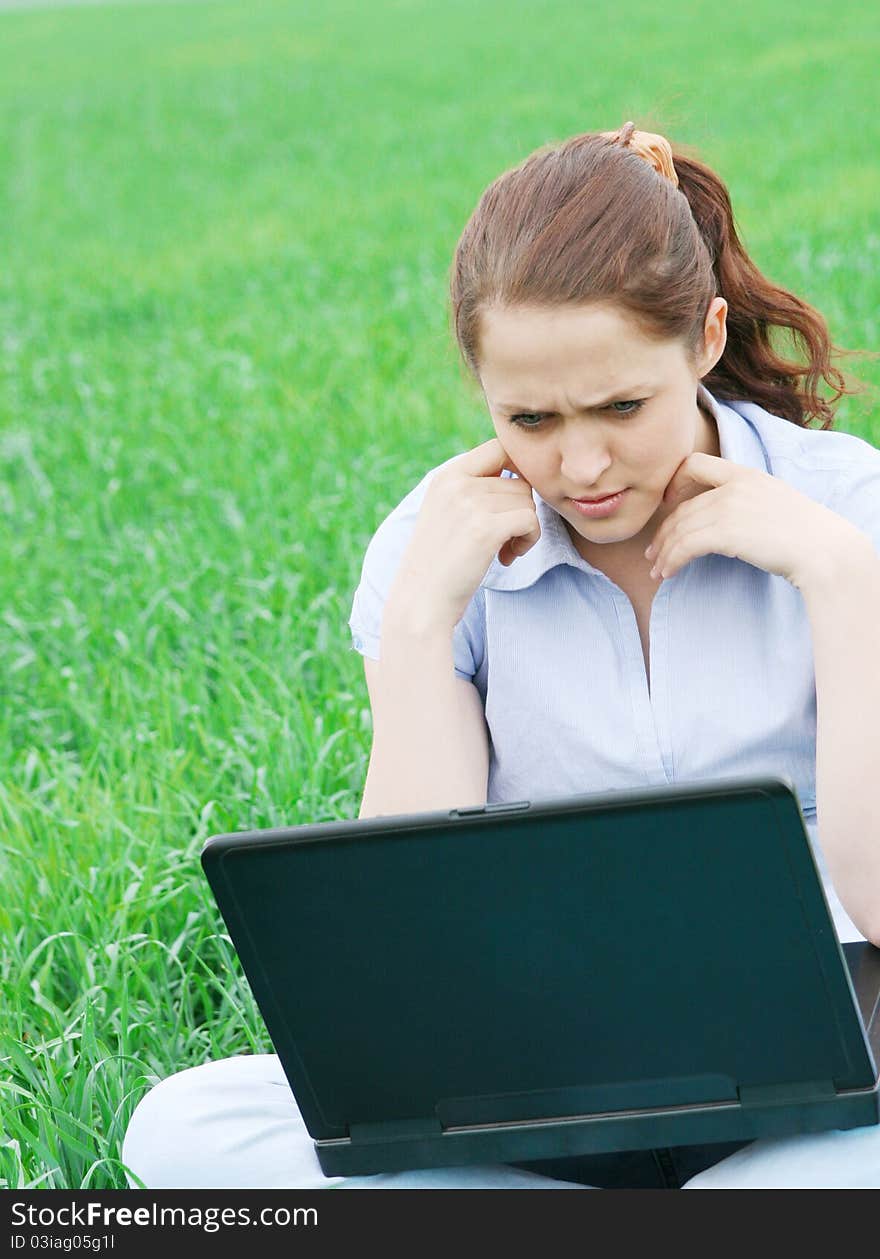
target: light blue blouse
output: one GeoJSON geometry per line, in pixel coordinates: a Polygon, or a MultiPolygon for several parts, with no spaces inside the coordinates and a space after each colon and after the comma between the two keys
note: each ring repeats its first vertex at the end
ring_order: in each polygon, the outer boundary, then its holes
{"type": "MultiPolygon", "coordinates": [[[[578,554],[560,516],[534,492],[542,538],[507,568],[494,559],[453,634],[455,673],[474,682],[483,701],[490,737],[488,801],[535,799],[717,778],[780,775],[795,785],[840,939],[863,939],[844,910],[829,879],[816,829],[816,695],[810,626],[801,594],[786,580],[740,560],[715,554],[699,557],[659,585],[650,612],[650,688],[635,616],[626,593],[578,554]]],[[[700,396],[717,420],[722,458],[770,473],[854,523],[880,548],[880,449],[847,433],[802,428],[747,402],[721,403],[703,388],[700,396]]],[[[367,549],[349,623],[355,650],[378,660],[382,609],[430,480],[440,466],[431,470],[379,526],[367,549]]]]}

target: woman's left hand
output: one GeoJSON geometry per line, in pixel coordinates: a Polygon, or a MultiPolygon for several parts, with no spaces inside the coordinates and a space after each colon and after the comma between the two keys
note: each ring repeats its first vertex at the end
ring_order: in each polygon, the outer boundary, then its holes
{"type": "Polygon", "coordinates": [[[783,577],[801,590],[815,572],[826,573],[841,548],[855,548],[870,540],[847,520],[768,473],[701,452],[694,452],[682,461],[665,490],[664,503],[678,504],[661,524],[645,554],[653,561],[652,576],[669,578],[696,557],[714,553],[736,558],[783,577]]]}

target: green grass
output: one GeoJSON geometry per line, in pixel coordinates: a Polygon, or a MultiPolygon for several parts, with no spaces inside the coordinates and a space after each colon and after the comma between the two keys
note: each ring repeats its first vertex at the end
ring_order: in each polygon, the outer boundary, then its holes
{"type": "MultiPolygon", "coordinates": [[[[693,0],[630,3],[394,1],[125,4],[0,10],[0,877],[0,1186],[121,1187],[120,1140],[132,1108],[154,1080],[210,1057],[270,1047],[197,862],[203,839],[219,831],[356,816],[371,731],[360,658],[350,648],[346,623],[364,549],[377,523],[429,467],[492,434],[487,419],[459,371],[446,323],[446,278],[454,243],[484,185],[541,143],[632,118],[693,146],[727,178],[746,243],[764,271],[820,308],[838,345],[877,348],[880,293],[876,116],[868,112],[880,43],[856,0],[836,4],[831,27],[821,6],[751,1],[713,9],[693,0]]],[[[863,399],[842,406],[838,425],[880,443],[880,421],[863,399]]],[[[872,362],[857,373],[876,384],[880,371],[872,362]]]]}

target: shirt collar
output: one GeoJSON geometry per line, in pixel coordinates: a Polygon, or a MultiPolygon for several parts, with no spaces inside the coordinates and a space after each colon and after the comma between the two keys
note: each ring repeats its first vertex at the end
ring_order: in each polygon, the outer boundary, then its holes
{"type": "MultiPolygon", "coordinates": [[[[601,573],[577,552],[561,516],[533,490],[533,497],[541,530],[541,538],[525,555],[517,558],[506,568],[497,557],[493,560],[481,584],[483,588],[507,591],[524,589],[534,584],[551,568],[564,564],[591,574],[601,573]]],[[[769,472],[769,461],[757,431],[751,423],[731,406],[720,402],[700,384],[697,397],[710,410],[717,424],[721,457],[735,463],[769,472]]]]}

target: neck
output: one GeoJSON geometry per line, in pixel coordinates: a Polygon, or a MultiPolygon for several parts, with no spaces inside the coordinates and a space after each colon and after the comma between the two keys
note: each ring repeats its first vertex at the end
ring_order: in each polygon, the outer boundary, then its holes
{"type": "Polygon", "coordinates": [[[709,402],[700,395],[704,392],[700,389],[697,395],[697,407],[699,418],[697,433],[697,439],[694,450],[710,454],[717,457],[721,457],[720,440],[718,431],[717,422],[712,414],[709,402]]]}

